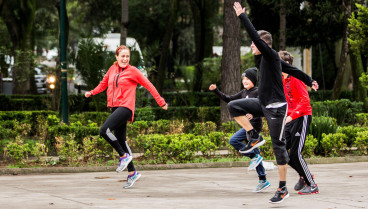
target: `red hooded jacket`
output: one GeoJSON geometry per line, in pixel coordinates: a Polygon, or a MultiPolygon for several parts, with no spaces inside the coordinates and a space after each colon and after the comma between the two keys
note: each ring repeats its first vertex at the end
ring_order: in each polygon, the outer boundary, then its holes
{"type": "Polygon", "coordinates": [[[96,88],[90,91],[93,96],[103,91],[107,88],[107,107],[126,107],[132,111],[132,118],[128,121],[133,121],[134,115],[136,94],[136,90],[137,84],[140,84],[148,90],[154,98],[158,104],[158,105],[162,107],[166,104],[164,98],[162,98],[153,85],[135,66],[128,65],[124,68],[119,67],[118,64],[113,64],[109,69],[100,83],[96,88]]]}
{"type": "Polygon", "coordinates": [[[307,115],[312,115],[312,108],[310,104],[310,100],[306,85],[301,81],[289,75],[285,79],[283,76],[284,91],[287,101],[288,105],[288,109],[287,116],[290,116],[293,120],[302,116],[307,115]]]}

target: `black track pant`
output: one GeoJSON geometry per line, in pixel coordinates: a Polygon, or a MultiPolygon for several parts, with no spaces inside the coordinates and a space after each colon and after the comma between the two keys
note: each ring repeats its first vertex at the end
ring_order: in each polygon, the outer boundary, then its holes
{"type": "Polygon", "coordinates": [[[287,108],[287,104],[282,104],[276,107],[271,105],[264,107],[266,106],[261,105],[258,98],[246,98],[230,101],[227,106],[231,116],[234,117],[243,116],[249,113],[253,115],[253,117],[265,117],[270,131],[270,134],[274,152],[276,157],[276,161],[278,165],[286,165],[289,160],[289,156],[286,147],[286,141],[283,137],[284,131],[284,123],[286,116],[287,108]]]}
{"type": "MultiPolygon", "coordinates": [[[[126,138],[126,134],[127,122],[131,117],[133,112],[129,109],[124,107],[114,107],[111,114],[102,126],[100,130],[100,134],[106,141],[110,143],[115,150],[119,153],[119,156],[123,156],[126,153],[130,153],[128,154],[132,155],[132,153],[127,143],[126,138]],[[111,132],[114,131],[114,134],[111,132]]],[[[128,171],[135,171],[135,170],[133,162],[132,160],[128,165],[128,171]]]]}
{"type": "Polygon", "coordinates": [[[297,118],[286,124],[285,129],[285,137],[287,141],[287,148],[289,151],[289,156],[290,158],[289,165],[297,171],[299,175],[303,177],[306,183],[310,186],[314,186],[315,183],[309,170],[307,164],[304,159],[302,155],[302,151],[304,147],[309,126],[311,122],[312,116],[310,115],[307,115],[297,118]]]}

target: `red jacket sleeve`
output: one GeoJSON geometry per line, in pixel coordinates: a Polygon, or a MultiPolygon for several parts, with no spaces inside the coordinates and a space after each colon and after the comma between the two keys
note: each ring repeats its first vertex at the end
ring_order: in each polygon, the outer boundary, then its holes
{"type": "Polygon", "coordinates": [[[156,89],[150,81],[137,69],[135,69],[135,76],[136,74],[137,83],[138,83],[147,89],[151,94],[156,101],[159,106],[162,107],[166,105],[164,98],[162,98],[156,89]]]}
{"type": "Polygon", "coordinates": [[[112,68],[110,68],[106,74],[104,76],[102,80],[97,87],[94,87],[96,88],[90,91],[92,95],[95,95],[102,92],[103,91],[108,87],[109,75],[110,69],[112,68]]]}
{"type": "Polygon", "coordinates": [[[294,110],[289,115],[293,120],[299,117],[303,116],[304,111],[305,107],[309,106],[310,105],[310,101],[306,85],[301,81],[295,78],[293,78],[293,83],[292,85],[294,89],[293,92],[297,92],[298,93],[297,97],[296,106],[294,110]]]}

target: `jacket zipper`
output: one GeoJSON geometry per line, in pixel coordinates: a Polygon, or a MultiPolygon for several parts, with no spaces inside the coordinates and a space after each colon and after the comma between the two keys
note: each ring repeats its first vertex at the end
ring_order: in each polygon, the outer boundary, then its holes
{"type": "MultiPolygon", "coordinates": [[[[118,86],[118,79],[120,75],[120,73],[125,69],[119,67],[119,73],[115,75],[116,77],[115,81],[116,85],[116,89],[118,86]],[[121,72],[120,71],[121,69],[121,72]]],[[[112,106],[113,106],[114,97],[115,89],[115,85],[113,85],[113,91],[112,106]]]]}

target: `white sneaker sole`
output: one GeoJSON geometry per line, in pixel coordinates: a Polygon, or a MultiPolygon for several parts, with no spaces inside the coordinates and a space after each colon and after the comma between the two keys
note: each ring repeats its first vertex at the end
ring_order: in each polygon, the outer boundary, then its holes
{"type": "Polygon", "coordinates": [[[282,203],[285,199],[289,197],[289,192],[281,201],[277,202],[275,202],[269,201],[269,203],[276,204],[282,203]]]}
{"type": "Polygon", "coordinates": [[[124,167],[118,167],[116,170],[116,172],[120,173],[121,172],[127,168],[128,164],[132,161],[133,157],[130,157],[130,158],[124,167]]]}
{"type": "Polygon", "coordinates": [[[262,156],[260,162],[259,160],[257,164],[254,164],[256,165],[251,167],[251,166],[248,167],[248,171],[255,170],[256,170],[256,167],[263,161],[263,157],[262,156]]]}
{"type": "Polygon", "coordinates": [[[260,190],[259,191],[253,190],[254,193],[258,193],[263,191],[272,185],[270,184],[268,184],[268,185],[264,187],[260,190]]]}
{"type": "Polygon", "coordinates": [[[141,176],[141,174],[138,174],[137,179],[136,177],[136,181],[135,179],[132,184],[128,186],[123,186],[124,190],[125,189],[131,188],[134,184],[141,176]]]}

